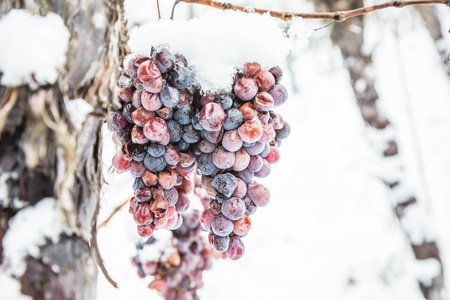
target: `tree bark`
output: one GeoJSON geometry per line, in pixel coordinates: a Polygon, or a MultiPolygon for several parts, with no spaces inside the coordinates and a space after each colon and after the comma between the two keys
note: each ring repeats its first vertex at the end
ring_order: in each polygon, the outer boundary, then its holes
{"type": "MultiPolygon", "coordinates": [[[[35,14],[45,15],[51,11],[60,14],[71,34],[65,67],[55,84],[48,84],[34,89],[25,85],[17,87],[0,86],[0,115],[4,117],[4,124],[0,124],[0,171],[2,190],[0,194],[0,264],[3,269],[8,270],[8,257],[5,257],[3,238],[8,234],[9,226],[18,213],[36,205],[44,198],[54,198],[59,204],[65,229],[57,242],[47,239],[44,245],[40,245],[39,255],[25,256],[26,270],[22,275],[13,277],[21,283],[21,292],[35,299],[94,299],[96,295],[97,262],[101,263],[98,250],[90,245],[96,245],[95,234],[100,189],[103,182],[101,157],[102,143],[101,129],[109,104],[118,103],[116,83],[119,75],[119,68],[127,51],[125,47],[127,40],[126,23],[124,19],[123,0],[66,1],[50,0],[16,1],[1,1],[0,13],[4,14],[14,8],[23,8],[35,14]],[[80,113],[67,108],[67,103],[78,97],[92,108],[92,112],[86,115],[81,126],[75,126],[73,116],[80,113]],[[103,19],[104,23],[94,23],[95,18],[103,19]]],[[[29,224],[31,231],[34,224],[29,224]]]]}
{"type": "MultiPolygon", "coordinates": [[[[367,125],[376,129],[380,134],[387,129],[392,130],[390,122],[383,114],[378,107],[379,97],[378,93],[375,87],[375,81],[369,71],[372,63],[372,59],[370,54],[363,54],[362,47],[364,42],[363,27],[364,27],[363,16],[350,19],[345,22],[337,24],[331,31],[331,39],[340,49],[350,76],[351,84],[363,119],[367,125]]],[[[410,243],[416,259],[421,260],[432,258],[436,259],[440,263],[441,270],[440,274],[436,277],[432,279],[432,283],[427,286],[420,282],[420,288],[426,299],[441,299],[441,292],[443,285],[443,273],[441,260],[438,247],[435,241],[424,241],[418,244],[410,239],[410,243]]],[[[316,0],[315,5],[318,10],[324,10],[339,11],[352,9],[362,7],[363,0],[340,1],[326,0],[316,0]]],[[[399,151],[395,137],[385,143],[382,139],[376,139],[370,142],[378,149],[383,149],[381,155],[387,159],[398,156],[399,151]],[[383,145],[378,144],[382,141],[383,145]]],[[[398,218],[401,225],[403,216],[407,213],[408,208],[418,204],[420,200],[415,195],[405,199],[401,199],[395,210],[395,214],[398,218]]],[[[388,178],[381,178],[387,187],[393,192],[400,187],[406,179],[401,177],[393,181],[388,178]]],[[[404,228],[406,237],[410,238],[409,234],[404,228]]],[[[399,171],[403,168],[398,166],[399,171]]]]}

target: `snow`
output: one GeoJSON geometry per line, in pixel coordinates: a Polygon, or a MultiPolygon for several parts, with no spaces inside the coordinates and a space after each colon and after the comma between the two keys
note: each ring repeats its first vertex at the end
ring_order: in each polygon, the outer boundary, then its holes
{"type": "Polygon", "coordinates": [[[78,99],[74,99],[66,101],[65,102],[66,106],[72,122],[77,130],[80,130],[86,118],[89,113],[93,112],[93,107],[83,99],[81,98],[76,98],[78,99]]]}
{"type": "Polygon", "coordinates": [[[290,30],[290,37],[286,36],[273,18],[268,15],[248,14],[232,11],[213,11],[209,14],[190,20],[162,20],[150,21],[145,25],[134,29],[131,34],[129,43],[132,53],[149,54],[152,46],[163,44],[169,45],[172,51],[182,53],[197,70],[197,78],[203,89],[207,90],[226,89],[231,87],[232,79],[236,66],[240,67],[247,61],[258,61],[265,68],[283,64],[285,59],[294,45],[295,36],[299,35],[296,44],[306,41],[307,31],[302,21],[296,21],[294,30],[290,30]]]}
{"type": "MultiPolygon", "coordinates": [[[[215,49],[218,60],[237,66],[245,59],[257,60],[253,54],[261,56],[266,66],[278,64],[285,70],[282,83],[287,86],[290,96],[288,102],[278,110],[291,125],[292,133],[280,149],[281,159],[268,178],[261,181],[271,189],[272,199],[268,206],[260,209],[252,216],[253,228],[245,239],[246,255],[239,261],[214,260],[213,269],[204,273],[204,287],[199,291],[200,299],[260,299],[327,299],[364,300],[368,299],[405,300],[424,299],[417,281],[427,284],[440,272],[439,264],[435,259],[416,260],[410,245],[410,239],[417,243],[438,239],[444,270],[450,269],[450,155],[450,89],[449,80],[423,22],[412,8],[382,10],[367,18],[364,30],[367,53],[373,52],[374,66],[369,71],[375,78],[380,98],[380,108],[394,124],[389,130],[379,131],[365,126],[356,103],[345,64],[338,49],[328,39],[329,28],[311,33],[308,44],[302,43],[309,30],[323,26],[324,22],[296,20],[301,28],[277,20],[271,21],[264,16],[260,18],[283,30],[266,31],[261,42],[261,31],[249,33],[234,27],[234,20],[242,15],[222,13],[210,8],[181,3],[177,8],[174,22],[156,20],[155,1],[126,0],[130,25],[152,21],[154,32],[135,29],[131,34],[132,41],[144,52],[167,36],[171,49],[189,55],[190,63],[207,58],[207,49],[215,49]],[[202,36],[192,37],[192,45],[185,36],[203,33],[204,28],[185,29],[190,22],[205,24],[227,37],[227,28],[216,27],[222,15],[228,17],[228,26],[249,40],[255,36],[260,36],[255,44],[262,43],[279,54],[265,57],[257,45],[235,48],[231,52],[213,43],[198,43],[202,36]],[[420,202],[405,209],[405,216],[401,224],[392,208],[414,194],[420,202]],[[382,158],[383,145],[392,137],[398,142],[400,155],[392,159],[382,158]],[[396,179],[402,177],[402,185],[391,192],[380,179],[396,179]],[[292,46],[293,41],[281,33],[296,30],[299,46],[292,46]],[[284,46],[270,44],[281,37],[284,46]],[[190,16],[201,16],[194,21],[183,21],[190,16]]],[[[130,260],[136,253],[135,244],[138,239],[133,221],[125,207],[98,234],[99,245],[107,268],[121,288],[116,290],[99,274],[98,299],[150,298],[159,299],[155,292],[147,288],[150,278],[140,279],[130,260]]],[[[132,178],[127,174],[118,175],[108,172],[105,176],[110,185],[104,191],[99,219],[103,221],[116,207],[132,194],[132,178]]],[[[237,0],[232,3],[283,11],[312,11],[311,3],[303,1],[237,0]]],[[[212,66],[224,76],[208,83],[226,86],[229,74],[226,64],[200,62],[199,73],[212,66]]],[[[110,132],[105,131],[104,169],[110,169],[114,149],[110,132]]],[[[167,19],[171,1],[161,1],[162,17],[167,19]]],[[[448,8],[441,22],[448,26],[448,8]]],[[[450,277],[444,277],[446,286],[450,286],[450,277]]],[[[362,91],[366,83],[362,82],[358,84],[362,91]]],[[[446,291],[442,299],[450,299],[446,291]]],[[[149,258],[157,254],[148,252],[149,258]]]]}
{"type": "Polygon", "coordinates": [[[13,278],[9,275],[1,268],[0,269],[0,288],[2,300],[31,300],[32,298],[21,293],[21,285],[19,281],[13,278]]]}
{"type": "Polygon", "coordinates": [[[60,234],[64,231],[62,215],[59,206],[54,198],[44,198],[35,205],[21,210],[10,220],[9,228],[3,239],[4,254],[5,264],[13,276],[21,276],[25,271],[26,266],[24,258],[28,255],[36,258],[39,254],[39,246],[46,244],[46,239],[50,239],[54,243],[58,242],[60,234]]]}
{"type": "Polygon", "coordinates": [[[33,15],[29,12],[24,10],[13,9],[0,19],[0,59],[0,71],[4,74],[1,78],[1,84],[14,86],[24,84],[28,84],[33,87],[39,84],[54,83],[58,77],[58,72],[64,65],[66,61],[66,53],[70,34],[61,17],[57,14],[49,12],[46,16],[33,15]]]}

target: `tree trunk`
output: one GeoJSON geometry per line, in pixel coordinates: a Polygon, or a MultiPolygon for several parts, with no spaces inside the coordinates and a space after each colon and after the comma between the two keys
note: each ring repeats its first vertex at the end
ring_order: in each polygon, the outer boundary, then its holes
{"type": "MultiPolygon", "coordinates": [[[[14,8],[23,8],[35,14],[46,15],[50,10],[61,16],[71,35],[68,48],[65,67],[55,84],[40,85],[36,89],[26,85],[16,87],[0,86],[0,119],[5,122],[0,122],[0,242],[0,266],[9,279],[20,283],[20,290],[14,299],[19,299],[21,293],[35,299],[94,299],[96,295],[97,262],[101,263],[95,241],[96,219],[99,206],[99,196],[103,178],[101,157],[102,143],[101,129],[109,104],[118,101],[116,84],[119,74],[119,70],[126,52],[126,24],[123,19],[123,0],[104,1],[100,0],[84,1],[77,0],[65,1],[49,0],[18,1],[10,0],[0,2],[0,13],[4,14],[14,8]],[[9,242],[24,238],[15,235],[22,230],[34,231],[40,224],[27,224],[24,229],[20,228],[21,217],[26,215],[49,199],[54,204],[52,213],[59,217],[62,229],[57,240],[44,235],[38,246],[39,251],[25,254],[21,259],[25,266],[23,271],[13,269],[13,258],[7,248],[12,246],[9,242]],[[82,126],[76,126],[75,118],[80,118],[79,107],[89,108],[91,112],[83,115],[82,126]]],[[[42,220],[51,216],[43,215],[42,220]]]]}
{"type": "MultiPolygon", "coordinates": [[[[331,38],[334,44],[339,47],[349,72],[352,87],[363,119],[367,125],[377,130],[382,138],[384,131],[389,130],[394,131],[389,121],[378,108],[378,102],[379,98],[378,93],[375,87],[375,81],[369,70],[371,67],[372,59],[370,54],[363,54],[362,47],[364,42],[363,27],[364,26],[363,17],[356,17],[335,25],[331,32],[331,38]]],[[[418,244],[410,239],[410,243],[416,259],[421,260],[433,258],[439,262],[441,269],[440,275],[432,279],[432,283],[427,286],[420,282],[420,287],[423,294],[427,299],[441,299],[441,292],[443,285],[443,274],[441,261],[438,247],[435,241],[424,241],[418,244]]],[[[341,11],[363,7],[363,0],[340,1],[326,0],[316,0],[315,3],[318,11],[341,11]]],[[[377,149],[383,149],[381,155],[387,159],[398,156],[399,151],[395,137],[387,141],[381,138],[376,138],[370,141],[377,149]]],[[[403,199],[399,199],[399,203],[395,209],[395,214],[398,218],[401,225],[403,216],[407,213],[408,208],[419,204],[420,199],[414,196],[403,199]]],[[[394,180],[387,178],[381,178],[387,187],[393,192],[404,184],[406,179],[401,177],[394,180]]],[[[401,175],[402,166],[393,165],[399,170],[401,175]]],[[[410,238],[410,233],[404,229],[406,237],[410,238]]],[[[396,164],[391,158],[390,163],[396,164]]]]}

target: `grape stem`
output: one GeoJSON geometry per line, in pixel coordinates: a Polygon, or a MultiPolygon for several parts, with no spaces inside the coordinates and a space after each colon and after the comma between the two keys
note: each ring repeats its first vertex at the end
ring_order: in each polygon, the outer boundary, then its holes
{"type": "Polygon", "coordinates": [[[264,14],[268,13],[273,17],[286,21],[290,21],[295,17],[300,17],[306,19],[324,19],[333,20],[337,22],[342,22],[354,17],[366,14],[369,14],[378,10],[390,7],[395,7],[400,8],[408,6],[444,4],[450,7],[450,0],[421,0],[399,1],[394,1],[371,6],[355,9],[344,11],[329,12],[303,13],[281,12],[240,6],[229,3],[220,2],[211,0],[177,0],[176,2],[182,2],[194,4],[199,4],[219,9],[240,11],[242,12],[264,14]]]}
{"type": "Polygon", "coordinates": [[[120,205],[116,207],[109,217],[97,227],[97,230],[101,228],[101,227],[106,225],[115,214],[133,198],[131,197],[124,202],[120,205]]]}
{"type": "Polygon", "coordinates": [[[174,3],[172,10],[171,17],[170,19],[173,20],[174,16],[175,8],[181,1],[182,0],[175,0],[174,3]]]}

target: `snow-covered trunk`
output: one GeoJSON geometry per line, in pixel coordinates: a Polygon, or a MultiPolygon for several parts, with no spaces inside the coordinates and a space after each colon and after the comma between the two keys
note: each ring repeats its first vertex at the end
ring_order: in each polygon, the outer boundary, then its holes
{"type": "MultiPolygon", "coordinates": [[[[379,96],[375,86],[375,82],[372,72],[372,60],[371,55],[362,51],[364,41],[363,28],[364,24],[363,17],[357,17],[335,25],[331,32],[331,38],[334,44],[339,47],[343,56],[358,105],[363,119],[370,129],[370,142],[377,150],[381,150],[380,154],[384,161],[383,165],[391,170],[398,170],[397,174],[402,174],[402,163],[398,164],[399,151],[395,135],[395,131],[389,120],[384,116],[378,105],[379,96]]],[[[437,277],[431,279],[431,283],[426,285],[419,281],[420,287],[426,299],[441,299],[441,290],[443,286],[443,275],[441,259],[436,241],[423,240],[419,243],[411,238],[412,232],[404,228],[406,237],[408,238],[416,258],[422,260],[433,258],[439,262],[441,271],[437,277]]],[[[381,179],[391,191],[393,195],[402,195],[400,199],[396,199],[395,213],[401,224],[403,218],[413,206],[419,208],[420,200],[409,191],[404,191],[405,187],[409,185],[405,176],[401,176],[394,178],[388,176],[381,179]]],[[[341,11],[363,7],[363,0],[346,1],[316,0],[315,5],[319,11],[341,11]]]]}
{"type": "MultiPolygon", "coordinates": [[[[58,70],[56,82],[41,82],[38,75],[46,76],[45,66],[33,71],[21,85],[5,83],[12,75],[3,70],[0,92],[0,289],[5,299],[20,299],[26,295],[34,299],[94,299],[96,295],[97,260],[101,264],[95,240],[96,218],[99,206],[100,187],[103,183],[101,154],[102,144],[101,129],[109,104],[114,102],[117,97],[116,83],[126,50],[126,24],[123,18],[123,1],[105,1],[101,0],[85,1],[76,0],[58,1],[9,1],[0,2],[0,12],[3,17],[10,15],[12,9],[25,9],[33,14],[47,17],[29,16],[45,25],[48,18],[61,18],[70,35],[63,68],[58,70]]],[[[38,40],[28,48],[31,57],[35,51],[39,53],[52,51],[52,46],[38,40]]],[[[43,37],[55,37],[57,30],[51,26],[46,31],[45,26],[40,29],[43,37]]],[[[11,23],[19,16],[11,17],[11,23]]],[[[17,56],[18,60],[27,58],[17,56]]],[[[1,45],[6,48],[12,45],[1,45]]],[[[27,30],[33,30],[32,25],[27,30]]]]}

